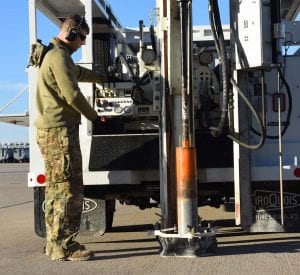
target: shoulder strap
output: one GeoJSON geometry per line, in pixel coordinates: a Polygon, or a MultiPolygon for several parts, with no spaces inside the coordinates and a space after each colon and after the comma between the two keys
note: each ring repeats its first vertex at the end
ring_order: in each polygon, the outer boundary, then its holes
{"type": "Polygon", "coordinates": [[[53,45],[50,43],[48,46],[44,45],[40,39],[37,39],[36,43],[32,44],[31,46],[31,50],[29,58],[29,63],[27,67],[33,66],[38,67],[40,67],[45,56],[47,52],[51,49],[52,49],[53,45]]]}

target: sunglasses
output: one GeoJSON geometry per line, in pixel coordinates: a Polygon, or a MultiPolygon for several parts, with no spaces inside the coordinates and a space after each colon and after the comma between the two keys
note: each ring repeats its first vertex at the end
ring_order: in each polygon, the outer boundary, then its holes
{"type": "Polygon", "coordinates": [[[86,35],[83,34],[79,32],[78,34],[81,40],[81,41],[85,41],[86,39],[86,35]]]}

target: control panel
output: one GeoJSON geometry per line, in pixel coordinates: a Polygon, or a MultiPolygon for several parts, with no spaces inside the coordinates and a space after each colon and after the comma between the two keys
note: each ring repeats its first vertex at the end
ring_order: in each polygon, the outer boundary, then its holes
{"type": "Polygon", "coordinates": [[[115,98],[96,98],[95,101],[95,107],[98,114],[98,116],[120,116],[125,115],[129,116],[134,114],[133,109],[133,100],[130,98],[122,97],[124,98],[117,97],[115,98]]]}
{"type": "Polygon", "coordinates": [[[99,85],[97,84],[95,92],[95,102],[94,107],[98,114],[98,116],[123,116],[121,115],[131,116],[134,114],[133,109],[134,102],[132,98],[132,94],[133,84],[128,82],[119,82],[115,83],[106,83],[103,85],[99,85]]]}
{"type": "MultiPolygon", "coordinates": [[[[132,96],[134,92],[134,84],[131,82],[117,82],[115,83],[106,83],[103,85],[96,84],[95,97],[94,107],[98,114],[98,116],[105,116],[112,117],[116,116],[139,117],[157,117],[159,108],[157,103],[154,111],[154,104],[145,104],[137,103],[132,96]]],[[[157,89],[160,89],[159,85],[157,89]]]]}

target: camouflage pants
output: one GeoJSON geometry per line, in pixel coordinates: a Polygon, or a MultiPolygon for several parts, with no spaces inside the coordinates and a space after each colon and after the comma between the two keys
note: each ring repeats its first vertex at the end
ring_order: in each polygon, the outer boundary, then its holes
{"type": "Polygon", "coordinates": [[[71,246],[79,230],[82,209],[83,191],[82,166],[82,159],[79,142],[79,129],[77,125],[73,127],[60,127],[45,129],[37,129],[37,142],[43,156],[45,164],[46,187],[45,190],[45,217],[47,245],[59,246],[66,250],[71,246]]]}

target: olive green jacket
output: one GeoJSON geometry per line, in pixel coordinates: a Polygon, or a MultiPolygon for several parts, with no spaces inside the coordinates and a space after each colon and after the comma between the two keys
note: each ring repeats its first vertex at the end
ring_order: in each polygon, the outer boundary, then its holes
{"type": "Polygon", "coordinates": [[[77,82],[101,82],[101,78],[100,74],[75,64],[74,63],[71,57],[72,51],[67,45],[55,38],[51,39],[52,48],[45,56],[39,70],[37,89],[36,101],[38,116],[35,122],[36,128],[48,128],[66,126],[73,126],[81,123],[81,114],[85,116],[88,120],[94,121],[97,117],[97,113],[91,106],[81,92],[77,82]]]}

